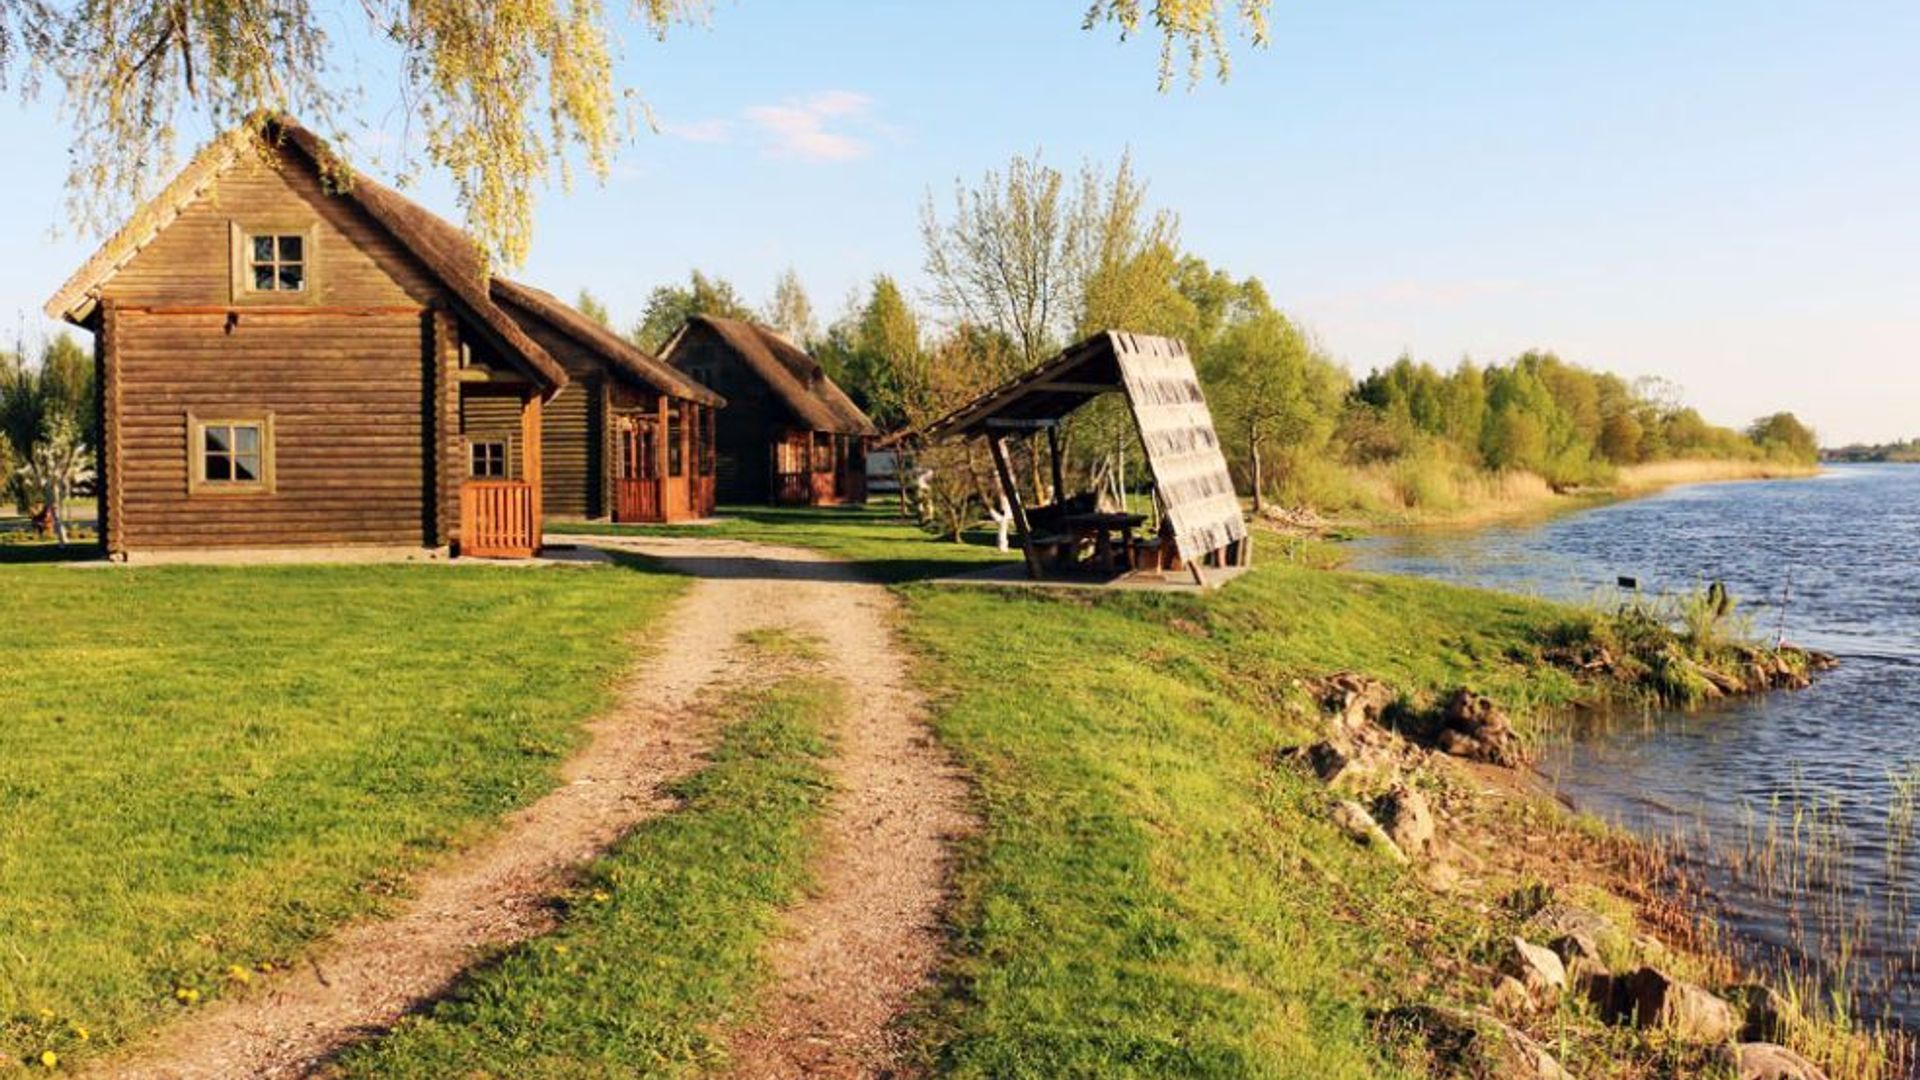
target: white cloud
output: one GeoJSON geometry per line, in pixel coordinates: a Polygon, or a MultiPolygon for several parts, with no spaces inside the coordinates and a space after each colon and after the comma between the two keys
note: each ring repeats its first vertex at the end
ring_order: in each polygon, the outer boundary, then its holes
{"type": "Polygon", "coordinates": [[[872,108],[872,99],[866,95],[846,90],[828,90],[800,99],[791,99],[781,104],[749,107],[743,115],[764,136],[768,155],[812,162],[831,162],[853,160],[867,156],[873,148],[867,140],[843,130],[830,130],[830,126],[843,127],[850,121],[863,130],[873,126],[865,120],[872,108]]]}
{"type": "Polygon", "coordinates": [[[725,143],[731,141],[733,126],[732,121],[716,118],[710,118],[683,123],[664,123],[660,125],[661,133],[670,137],[697,143],[725,143]]]}

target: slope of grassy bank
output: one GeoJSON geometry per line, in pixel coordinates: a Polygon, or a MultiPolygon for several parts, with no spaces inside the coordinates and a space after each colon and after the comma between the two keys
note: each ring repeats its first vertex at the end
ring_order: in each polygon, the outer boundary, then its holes
{"type": "Polygon", "coordinates": [[[8,1059],[83,1056],[289,956],[339,922],[380,907],[407,871],[548,789],[587,716],[609,701],[612,679],[630,663],[635,634],[681,590],[680,579],[634,566],[529,570],[439,566],[234,568],[0,567],[0,641],[7,643],[0,684],[0,943],[0,1050],[8,1059]]]}
{"type": "Polygon", "coordinates": [[[765,974],[762,948],[782,907],[794,901],[807,878],[830,785],[823,766],[826,732],[844,701],[837,686],[794,676],[766,690],[747,691],[721,709],[731,716],[709,765],[676,787],[681,807],[636,829],[585,871],[560,930],[516,947],[468,977],[449,998],[401,1024],[390,1036],[348,1053],[331,1075],[368,1080],[489,1076],[522,1078],[679,1076],[723,1063],[726,1024],[743,1016],[765,974]]]}
{"type": "Polygon", "coordinates": [[[943,696],[938,728],[977,777],[989,827],[966,854],[955,921],[962,945],[951,988],[934,1013],[932,1054],[947,1074],[961,1076],[1369,1077],[1391,1072],[1370,1035],[1369,1010],[1394,999],[1442,954],[1470,952],[1488,929],[1444,915],[1372,853],[1354,845],[1328,820],[1326,797],[1304,773],[1273,766],[1275,750],[1306,741],[1314,731],[1296,678],[1357,667],[1413,690],[1472,684],[1514,702],[1563,703],[1578,691],[1571,678],[1530,662],[1559,615],[1544,604],[1418,582],[1334,573],[1272,562],[1206,600],[1116,596],[1091,602],[925,587],[911,590],[911,631],[943,696]]]}

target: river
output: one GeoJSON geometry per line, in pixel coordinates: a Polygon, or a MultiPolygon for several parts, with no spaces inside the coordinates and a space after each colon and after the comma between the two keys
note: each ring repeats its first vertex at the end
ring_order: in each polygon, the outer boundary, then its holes
{"type": "Polygon", "coordinates": [[[1915,803],[1920,797],[1920,466],[1837,466],[1814,478],[1691,486],[1526,525],[1376,536],[1356,544],[1357,568],[1425,576],[1610,606],[1622,601],[1621,577],[1635,578],[1643,592],[1685,591],[1718,579],[1740,599],[1754,632],[1835,653],[1842,664],[1805,691],[1744,700],[1697,712],[1587,718],[1544,750],[1540,769],[1576,807],[1644,834],[1677,842],[1736,946],[1768,966],[1845,990],[1859,1018],[1920,1030],[1920,837],[1915,834],[1915,803]]]}

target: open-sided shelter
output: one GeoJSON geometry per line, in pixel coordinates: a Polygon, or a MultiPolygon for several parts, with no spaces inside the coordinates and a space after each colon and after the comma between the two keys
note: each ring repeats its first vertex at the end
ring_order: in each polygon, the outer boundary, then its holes
{"type": "Polygon", "coordinates": [[[865,503],[867,495],[866,458],[877,428],[811,356],[772,330],[741,320],[696,314],[662,348],[662,358],[697,381],[725,395],[729,406],[718,416],[716,481],[722,502],[809,506],[865,503]]]}
{"type": "Polygon", "coordinates": [[[95,337],[101,428],[97,434],[101,532],[110,555],[178,548],[346,545],[441,549],[477,556],[528,556],[538,548],[543,510],[543,406],[569,382],[566,370],[493,300],[483,256],[465,233],[396,192],[347,168],[325,142],[291,119],[274,118],[260,131],[238,129],[215,140],[73,275],[45,307],[49,314],[90,330],[95,337]]]}
{"type": "MultiPolygon", "coordinates": [[[[1172,547],[1170,561],[1206,584],[1204,566],[1245,566],[1251,559],[1249,532],[1195,369],[1183,342],[1166,338],[1108,330],[1078,343],[1042,365],[986,393],[924,428],[924,439],[980,438],[986,440],[1019,529],[1029,577],[1044,577],[1063,547],[1078,542],[1070,526],[1076,517],[1096,518],[1091,506],[1076,507],[1066,495],[1058,429],[1067,417],[1100,396],[1123,394],[1141,439],[1164,524],[1164,542],[1172,547]],[[1026,507],[1015,479],[1006,441],[1013,436],[1046,436],[1056,503],[1044,507],[1026,507]]],[[[1155,536],[1143,542],[1156,548],[1163,541],[1155,536]]]]}
{"type": "MultiPolygon", "coordinates": [[[[493,298],[566,369],[571,381],[544,409],[545,457],[543,502],[549,517],[608,518],[618,522],[679,522],[711,516],[715,506],[716,412],[726,405],[725,399],[547,292],[496,276],[491,285],[493,298]]],[[[495,417],[495,437],[506,440],[510,458],[513,434],[506,417],[495,417]]]]}

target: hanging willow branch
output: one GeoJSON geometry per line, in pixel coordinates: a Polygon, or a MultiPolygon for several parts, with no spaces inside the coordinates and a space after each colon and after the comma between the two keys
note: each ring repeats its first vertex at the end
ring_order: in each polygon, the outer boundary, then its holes
{"type": "MultiPolygon", "coordinates": [[[[63,113],[73,133],[69,175],[70,217],[83,232],[107,232],[174,172],[180,125],[190,121],[222,132],[283,111],[335,139],[361,89],[334,64],[334,45],[325,28],[360,23],[399,53],[400,94],[421,125],[423,163],[449,172],[470,230],[487,251],[508,265],[521,263],[529,248],[535,184],[555,178],[566,184],[576,157],[601,178],[630,127],[616,82],[613,19],[600,0],[359,0],[352,4],[317,5],[315,0],[0,0],[0,82],[31,93],[45,72],[63,89],[63,113]]],[[[1233,2],[1257,43],[1264,40],[1263,13],[1272,0],[1098,0],[1085,15],[1088,28],[1106,20],[1130,36],[1148,14],[1164,36],[1161,83],[1166,84],[1176,44],[1194,58],[1213,57],[1224,75],[1227,49],[1221,4],[1233,2]]],[[[707,14],[711,0],[626,0],[626,15],[654,37],[707,14]]]]}

